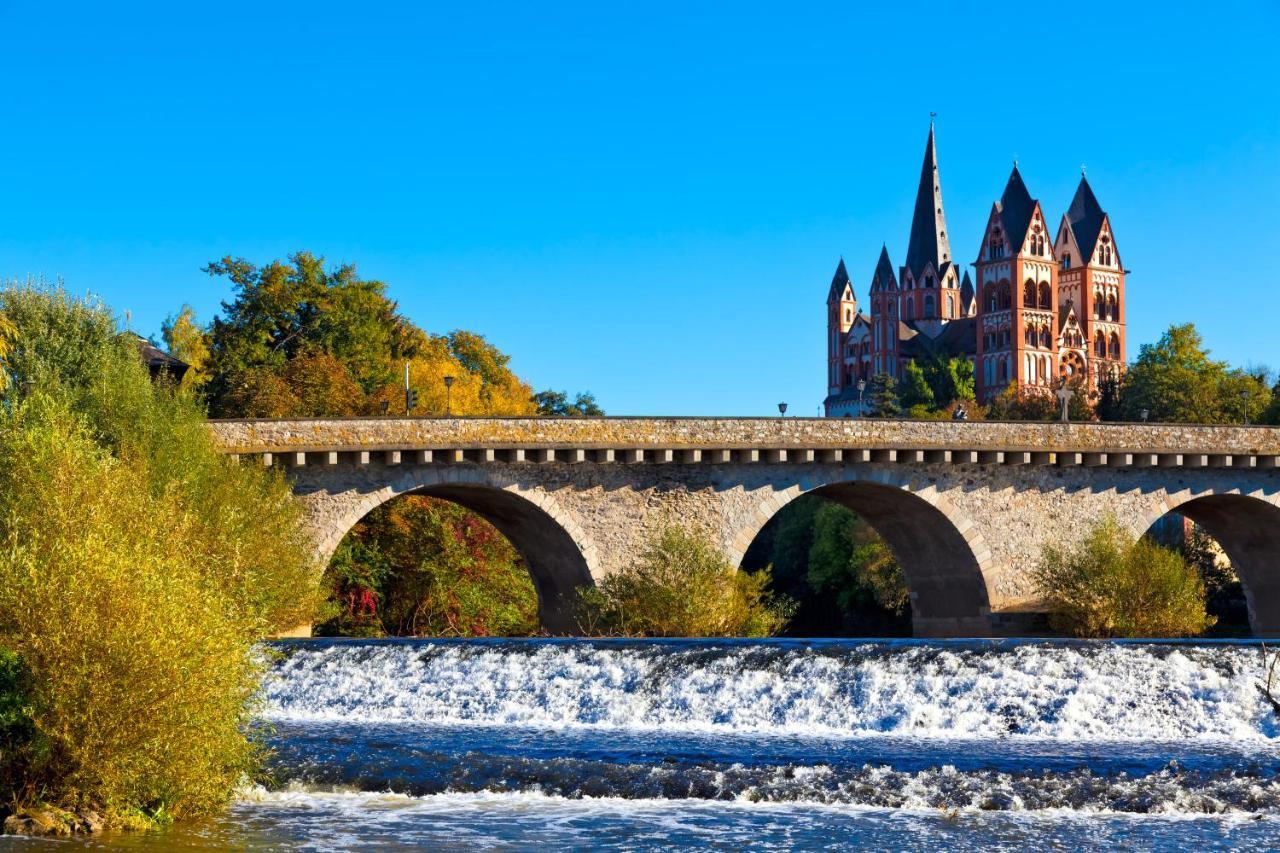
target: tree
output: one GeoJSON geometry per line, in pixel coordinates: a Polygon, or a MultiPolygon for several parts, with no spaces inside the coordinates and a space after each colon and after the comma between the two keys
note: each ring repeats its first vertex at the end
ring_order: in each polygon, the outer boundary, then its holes
{"type": "Polygon", "coordinates": [[[909,597],[903,573],[888,547],[870,525],[850,510],[838,504],[827,502],[819,508],[814,518],[812,543],[808,556],[807,580],[812,591],[819,596],[832,598],[836,603],[846,632],[873,627],[873,632],[903,627],[903,617],[909,617],[909,597]]]}
{"type": "Polygon", "coordinates": [[[537,408],[537,414],[543,416],[602,416],[606,413],[598,404],[591,392],[579,392],[573,401],[569,402],[567,393],[563,391],[545,390],[533,395],[532,399],[537,408]]]}
{"type": "Polygon", "coordinates": [[[1255,422],[1264,415],[1270,403],[1270,390],[1264,381],[1239,370],[1233,370],[1224,362],[1211,359],[1199,333],[1192,324],[1171,326],[1155,344],[1143,344],[1138,358],[1124,377],[1121,393],[1120,414],[1123,419],[1137,422],[1145,409],[1151,421],[1183,423],[1239,423],[1247,419],[1255,422]]]}
{"type": "Polygon", "coordinates": [[[231,280],[235,298],[222,304],[223,315],[214,319],[210,332],[209,387],[211,410],[221,416],[236,416],[225,403],[232,383],[249,371],[265,367],[281,371],[286,362],[304,352],[324,352],[341,362],[366,395],[394,381],[396,360],[413,356],[423,337],[399,314],[395,303],[386,297],[384,283],[360,279],[353,264],[325,270],[324,260],[304,251],[289,256],[288,262],[274,261],[260,268],[243,259],[229,257],[207,264],[205,272],[231,280]]]}
{"type": "Polygon", "coordinates": [[[170,315],[162,325],[162,336],[169,354],[190,366],[182,380],[182,387],[197,391],[203,388],[208,379],[205,369],[210,355],[210,351],[207,334],[197,323],[194,309],[185,303],[176,316],[170,315]]]}
{"type": "Polygon", "coordinates": [[[924,370],[913,360],[906,363],[901,391],[901,404],[907,408],[920,407],[931,409],[936,405],[934,392],[927,379],[924,370]]]}
{"type": "Polygon", "coordinates": [[[887,418],[898,417],[902,414],[896,388],[897,382],[890,374],[882,373],[873,377],[870,387],[868,414],[873,417],[887,418]]]}

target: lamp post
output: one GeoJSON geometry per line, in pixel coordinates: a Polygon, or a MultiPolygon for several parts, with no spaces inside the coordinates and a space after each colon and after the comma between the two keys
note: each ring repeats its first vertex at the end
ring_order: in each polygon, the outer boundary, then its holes
{"type": "Polygon", "coordinates": [[[778,409],[780,413],[780,416],[785,417],[786,412],[788,407],[788,403],[782,402],[778,404],[778,409]]]}
{"type": "Polygon", "coordinates": [[[859,379],[856,386],[859,393],[859,417],[863,416],[865,413],[863,407],[863,395],[867,384],[865,379],[859,379]]]}
{"type": "Polygon", "coordinates": [[[1145,423],[1147,422],[1149,415],[1149,410],[1145,408],[1140,411],[1140,417],[1142,422],[1145,423]]]}
{"type": "Polygon", "coordinates": [[[447,375],[442,378],[446,388],[446,417],[451,417],[451,389],[455,381],[455,377],[451,375],[447,375]]]}

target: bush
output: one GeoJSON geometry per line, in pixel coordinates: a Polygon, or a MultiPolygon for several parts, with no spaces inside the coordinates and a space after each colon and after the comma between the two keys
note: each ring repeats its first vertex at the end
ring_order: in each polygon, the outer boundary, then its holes
{"type": "Polygon", "coordinates": [[[386,503],[372,511],[343,540],[330,563],[325,584],[336,613],[316,630],[318,634],[356,636],[511,636],[535,634],[539,628],[537,593],[526,568],[512,545],[487,521],[455,504],[421,495],[407,495],[386,503]]]}
{"type": "Polygon", "coordinates": [[[1050,609],[1052,628],[1077,637],[1181,637],[1199,635],[1214,624],[1214,618],[1206,614],[1204,587],[1198,572],[1177,553],[1145,539],[1137,541],[1123,532],[1113,518],[1107,518],[1094,527],[1082,542],[1068,550],[1047,546],[1033,573],[1050,609]]]}
{"type": "Polygon", "coordinates": [[[33,744],[43,744],[24,767],[7,766],[1,784],[15,801],[38,796],[69,808],[93,806],[118,826],[207,813],[226,802],[237,784],[257,766],[258,750],[246,735],[260,667],[252,645],[264,636],[308,620],[313,609],[314,561],[284,479],[236,464],[215,450],[193,399],[166,386],[153,386],[131,339],[119,336],[103,306],[28,284],[0,291],[0,312],[14,324],[16,344],[5,364],[13,383],[0,414],[0,638],[21,657],[33,744]]]}
{"type": "Polygon", "coordinates": [[[774,597],[769,590],[771,578],[768,568],[757,572],[737,571],[725,556],[708,541],[680,527],[669,524],[634,563],[603,579],[597,587],[580,590],[580,626],[584,633],[630,636],[773,636],[784,627],[794,607],[789,601],[774,597]]]}

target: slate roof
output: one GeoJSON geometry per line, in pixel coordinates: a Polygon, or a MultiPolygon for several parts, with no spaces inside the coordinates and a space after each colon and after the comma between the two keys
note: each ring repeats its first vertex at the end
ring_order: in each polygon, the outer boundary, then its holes
{"type": "Polygon", "coordinates": [[[1084,262],[1087,264],[1094,253],[1105,215],[1083,174],[1066,216],[1084,262]]]}
{"type": "Polygon", "coordinates": [[[152,379],[156,379],[161,373],[166,373],[172,376],[175,381],[180,381],[190,367],[188,364],[166,353],[141,336],[131,332],[125,332],[133,338],[142,359],[147,366],[152,379]]]}
{"type": "Polygon", "coordinates": [[[949,321],[943,325],[939,334],[934,339],[920,332],[910,324],[899,321],[899,353],[905,358],[919,358],[932,354],[948,357],[970,356],[977,353],[977,318],[966,317],[949,321]]]}
{"type": "Polygon", "coordinates": [[[938,273],[940,280],[945,267],[952,260],[946,228],[937,162],[934,126],[931,122],[920,178],[910,234],[905,267],[918,279],[927,263],[932,262],[938,273]]]}
{"type": "Polygon", "coordinates": [[[871,291],[884,290],[891,290],[896,291],[898,287],[886,246],[883,246],[875,270],[871,284],[871,291]]]}
{"type": "Polygon", "coordinates": [[[828,301],[831,302],[840,301],[845,285],[850,283],[850,279],[843,258],[841,257],[833,277],[829,292],[828,301]]]}
{"type": "Polygon", "coordinates": [[[975,289],[970,278],[968,271],[966,270],[963,276],[960,291],[961,306],[962,314],[968,315],[972,309],[973,304],[975,297],[975,289]]]}
{"type": "Polygon", "coordinates": [[[1027,230],[1030,224],[1035,205],[1015,164],[1003,193],[996,206],[1000,216],[1000,220],[1010,245],[1012,252],[1017,253],[1025,241],[1027,230]]]}

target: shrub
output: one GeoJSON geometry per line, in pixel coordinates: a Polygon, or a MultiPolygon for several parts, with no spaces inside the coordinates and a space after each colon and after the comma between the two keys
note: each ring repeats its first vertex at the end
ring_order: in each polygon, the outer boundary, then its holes
{"type": "Polygon", "coordinates": [[[241,467],[215,451],[193,399],[167,386],[153,386],[131,340],[119,337],[105,308],[89,300],[74,300],[61,292],[27,284],[0,291],[0,312],[14,324],[16,345],[5,365],[14,383],[0,412],[0,637],[22,660],[33,743],[45,744],[34,761],[0,779],[13,798],[40,796],[67,807],[94,806],[117,825],[206,813],[227,801],[237,783],[256,766],[257,749],[246,735],[259,671],[252,645],[265,635],[306,621],[312,612],[313,562],[287,483],[252,466],[241,467]]]}
{"type": "Polygon", "coordinates": [[[603,579],[598,586],[580,591],[580,625],[585,632],[629,636],[772,636],[782,629],[794,608],[788,600],[775,598],[769,590],[771,578],[769,569],[756,572],[738,571],[712,543],[683,528],[669,524],[632,564],[603,579]]]}
{"type": "Polygon", "coordinates": [[[1046,547],[1033,573],[1050,609],[1051,624],[1054,629],[1079,637],[1177,637],[1199,635],[1214,624],[1214,618],[1206,614],[1204,586],[1195,568],[1187,564],[1179,554],[1145,539],[1136,541],[1125,533],[1113,518],[1106,518],[1093,528],[1081,542],[1070,548],[1046,547]]]}

